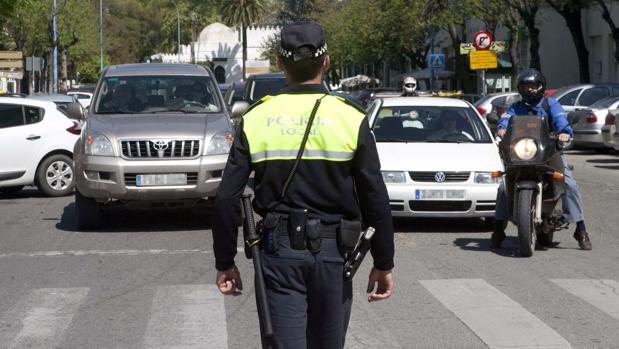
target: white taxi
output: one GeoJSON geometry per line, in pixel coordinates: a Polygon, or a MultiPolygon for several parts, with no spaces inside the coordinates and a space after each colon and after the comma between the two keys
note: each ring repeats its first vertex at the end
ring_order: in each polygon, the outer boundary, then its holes
{"type": "Polygon", "coordinates": [[[376,139],[383,177],[387,187],[393,217],[493,217],[496,204],[496,194],[500,178],[499,174],[504,168],[492,135],[481,117],[472,105],[463,100],[437,97],[403,97],[376,100],[368,110],[368,119],[376,139]]]}

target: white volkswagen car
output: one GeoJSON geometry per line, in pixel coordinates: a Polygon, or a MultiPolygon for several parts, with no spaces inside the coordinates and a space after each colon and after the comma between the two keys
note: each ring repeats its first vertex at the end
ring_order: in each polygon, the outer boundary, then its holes
{"type": "Polygon", "coordinates": [[[466,101],[451,98],[429,97],[402,97],[376,100],[368,110],[368,118],[376,139],[383,177],[387,186],[393,216],[400,217],[494,217],[496,197],[499,180],[498,176],[504,169],[497,147],[489,130],[474,107],[466,101]]]}
{"type": "Polygon", "coordinates": [[[9,194],[17,192],[24,186],[34,184],[44,193],[49,196],[60,196],[67,195],[72,192],[75,185],[72,158],[74,145],[79,137],[80,131],[79,125],[71,120],[59,110],[53,102],[28,98],[8,97],[0,97],[0,150],[0,184],[0,193],[9,194]]]}

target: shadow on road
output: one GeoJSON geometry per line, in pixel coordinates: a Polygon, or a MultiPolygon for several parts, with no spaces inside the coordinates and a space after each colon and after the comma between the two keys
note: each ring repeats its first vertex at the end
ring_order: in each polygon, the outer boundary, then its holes
{"type": "Polygon", "coordinates": [[[454,244],[464,250],[480,252],[491,252],[498,255],[506,257],[520,257],[518,250],[518,238],[508,236],[503,242],[501,249],[492,249],[489,247],[490,239],[490,234],[489,234],[483,238],[457,238],[454,240],[454,244]]]}
{"type": "Polygon", "coordinates": [[[47,197],[35,187],[28,187],[14,193],[0,193],[0,201],[5,200],[25,199],[28,198],[40,198],[47,197]]]}
{"type": "Polygon", "coordinates": [[[212,210],[199,206],[188,208],[129,208],[122,206],[118,206],[106,207],[102,213],[102,225],[97,229],[85,231],[81,231],[77,228],[76,221],[75,204],[71,203],[65,206],[60,220],[55,227],[59,230],[86,233],[135,233],[146,232],[207,230],[212,228],[212,210]]]}
{"type": "Polygon", "coordinates": [[[468,219],[438,218],[431,219],[427,218],[394,218],[394,227],[396,232],[417,232],[426,233],[463,232],[469,233],[472,232],[490,232],[494,228],[493,224],[487,223],[483,220],[479,218],[468,219]]]}

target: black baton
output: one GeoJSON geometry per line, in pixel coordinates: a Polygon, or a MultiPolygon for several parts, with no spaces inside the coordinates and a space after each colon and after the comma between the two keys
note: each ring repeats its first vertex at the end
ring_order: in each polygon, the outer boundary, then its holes
{"type": "Polygon", "coordinates": [[[258,311],[260,327],[264,337],[273,337],[273,328],[271,319],[262,267],[261,257],[258,243],[260,242],[261,238],[256,232],[256,229],[251,202],[251,195],[245,193],[242,197],[242,203],[244,215],[244,221],[243,228],[245,244],[245,251],[249,250],[251,254],[249,257],[253,259],[254,270],[255,274],[255,288],[256,300],[258,311]]]}
{"type": "Polygon", "coordinates": [[[354,276],[371,246],[371,240],[376,230],[372,227],[368,227],[366,231],[362,234],[354,249],[352,253],[347,256],[344,268],[344,278],[349,281],[353,279],[354,276]]]}

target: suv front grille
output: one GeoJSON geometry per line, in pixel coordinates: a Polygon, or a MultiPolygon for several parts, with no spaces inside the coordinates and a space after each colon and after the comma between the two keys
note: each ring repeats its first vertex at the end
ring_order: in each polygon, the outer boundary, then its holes
{"type": "Polygon", "coordinates": [[[200,140],[195,140],[125,140],[120,142],[121,146],[122,156],[129,159],[169,158],[190,158],[197,157],[200,153],[200,140]]]}
{"type": "MultiPolygon", "coordinates": [[[[436,174],[440,172],[436,171],[436,172],[433,171],[418,171],[414,172],[408,172],[413,181],[422,182],[436,182],[436,174]]],[[[470,172],[443,172],[445,176],[444,182],[464,182],[468,180],[470,176],[470,172]]]]}

